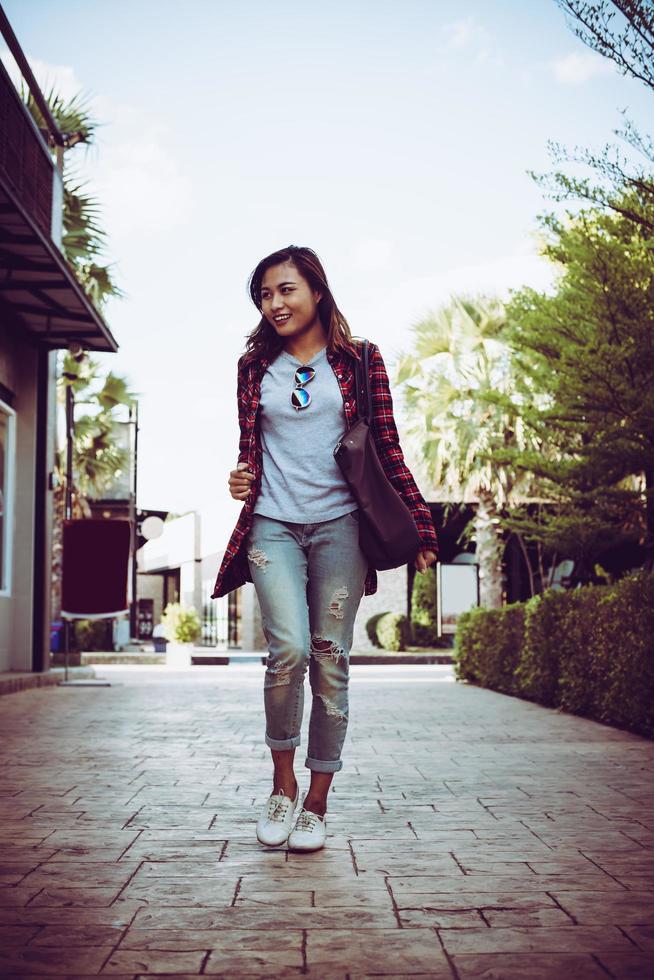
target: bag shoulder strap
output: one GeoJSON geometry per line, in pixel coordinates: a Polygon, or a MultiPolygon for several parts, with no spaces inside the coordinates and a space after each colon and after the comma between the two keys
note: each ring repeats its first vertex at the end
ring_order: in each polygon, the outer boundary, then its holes
{"type": "Polygon", "coordinates": [[[356,361],[355,372],[357,399],[357,417],[360,419],[365,418],[370,425],[373,413],[372,408],[372,400],[369,381],[369,343],[367,339],[362,339],[362,351],[361,358],[356,361]]]}

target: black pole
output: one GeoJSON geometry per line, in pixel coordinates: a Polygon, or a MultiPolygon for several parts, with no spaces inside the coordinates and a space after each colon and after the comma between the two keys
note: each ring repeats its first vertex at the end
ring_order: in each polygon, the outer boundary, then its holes
{"type": "Polygon", "coordinates": [[[131,525],[131,551],[132,561],[131,576],[132,580],[131,584],[132,600],[130,611],[130,633],[133,640],[138,640],[137,589],[137,559],[136,555],[138,539],[137,528],[137,477],[138,455],[138,402],[136,401],[130,406],[129,415],[130,423],[134,424],[133,437],[133,474],[130,515],[131,525]]]}
{"type": "MultiPolygon", "coordinates": [[[[65,482],[64,521],[72,520],[73,465],[74,417],[74,394],[72,386],[73,377],[64,371],[66,382],[65,416],[66,434],[66,473],[65,482]]],[[[63,631],[65,658],[65,681],[68,681],[69,654],[71,643],[72,624],[69,619],[65,618],[63,624],[63,631]]]]}
{"type": "Polygon", "coordinates": [[[32,670],[36,672],[49,670],[50,662],[49,628],[50,622],[46,618],[46,611],[50,609],[49,597],[51,556],[46,549],[46,520],[48,493],[48,463],[47,450],[50,385],[50,351],[42,346],[38,351],[36,448],[34,540],[34,560],[32,670]],[[47,644],[45,638],[46,634],[48,638],[47,644]]]}

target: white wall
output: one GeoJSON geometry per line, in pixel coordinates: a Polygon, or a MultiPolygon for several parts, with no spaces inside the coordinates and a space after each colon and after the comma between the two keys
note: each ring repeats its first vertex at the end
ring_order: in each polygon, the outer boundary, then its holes
{"type": "MultiPolygon", "coordinates": [[[[177,518],[165,522],[161,536],[146,542],[137,553],[137,568],[140,573],[160,571],[166,569],[180,568],[180,601],[183,606],[192,607],[201,613],[202,605],[201,559],[202,549],[200,515],[193,511],[177,518]]],[[[140,576],[139,582],[143,581],[144,575],[140,576]]]]}
{"type": "Polygon", "coordinates": [[[21,334],[0,322],[0,380],[15,396],[15,473],[13,502],[7,502],[7,509],[13,505],[12,573],[9,594],[0,596],[0,670],[27,671],[32,670],[33,588],[35,493],[37,376],[37,351],[35,346],[26,344],[21,334]]]}
{"type": "Polygon", "coordinates": [[[364,651],[376,649],[368,638],[365,627],[367,620],[378,613],[391,612],[406,614],[407,606],[407,569],[405,565],[399,568],[377,572],[378,580],[378,589],[376,593],[362,598],[354,625],[353,651],[364,651]]]}

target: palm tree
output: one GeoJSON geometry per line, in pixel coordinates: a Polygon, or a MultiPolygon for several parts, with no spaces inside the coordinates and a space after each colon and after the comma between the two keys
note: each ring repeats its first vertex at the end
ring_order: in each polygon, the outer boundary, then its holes
{"type": "MultiPolygon", "coordinates": [[[[85,185],[75,173],[70,158],[70,150],[80,144],[93,145],[98,124],[81,92],[67,102],[52,87],[46,97],[50,110],[65,140],[62,177],[64,190],[62,250],[75,272],[78,280],[98,310],[102,311],[109,297],[121,297],[123,293],[114,281],[110,264],[102,264],[101,257],[106,245],[106,233],[98,221],[101,209],[98,200],[84,190],[85,185]]],[[[47,142],[50,136],[42,115],[30,92],[21,83],[21,97],[47,142]]]]}
{"type": "Polygon", "coordinates": [[[399,355],[396,383],[405,383],[405,402],[409,420],[408,437],[424,458],[429,479],[445,490],[449,499],[465,501],[475,497],[477,505],[471,528],[480,569],[480,605],[501,607],[503,596],[501,512],[535,490],[531,475],[496,461],[493,454],[509,447],[537,448],[521,420],[520,404],[531,396],[513,370],[509,348],[502,339],[505,320],[503,306],[498,299],[480,296],[475,298],[452,297],[449,302],[413,326],[415,339],[413,352],[399,355]]]}
{"type": "MultiPolygon", "coordinates": [[[[86,412],[75,418],[73,441],[73,517],[90,516],[89,498],[100,496],[129,463],[127,451],[116,438],[118,427],[116,408],[133,405],[134,397],[126,380],[110,372],[103,376],[99,363],[86,357],[79,361],[67,354],[59,358],[57,377],[58,404],[61,411],[68,385],[73,389],[76,404],[86,406],[86,412]]],[[[102,264],[102,254],[106,245],[106,233],[99,223],[101,209],[98,200],[86,191],[70,162],[72,148],[80,144],[92,145],[99,125],[82,95],[78,94],[66,102],[52,87],[45,98],[65,142],[62,165],[63,199],[63,223],[62,250],[80,283],[96,308],[102,312],[109,298],[124,295],[114,280],[110,264],[102,264]]],[[[55,484],[53,508],[52,565],[52,619],[58,619],[61,608],[61,579],[65,506],[65,461],[59,448],[55,454],[55,484]]],[[[21,85],[21,97],[47,142],[50,142],[50,134],[41,113],[30,92],[21,85]]]]}
{"type": "MultiPolygon", "coordinates": [[[[80,363],[67,353],[57,383],[57,400],[61,411],[65,402],[67,386],[71,387],[75,397],[75,405],[85,407],[83,414],[76,414],[72,444],[73,458],[73,489],[72,496],[73,518],[91,517],[90,500],[101,496],[106,489],[112,485],[130,463],[129,452],[119,441],[116,434],[123,423],[118,420],[122,409],[133,407],[136,395],[129,389],[126,380],[110,372],[104,376],[98,363],[86,357],[80,363]]],[[[59,447],[55,454],[55,487],[53,497],[53,514],[51,598],[53,619],[58,619],[61,608],[61,580],[63,549],[63,526],[65,514],[65,453],[59,447]]]]}

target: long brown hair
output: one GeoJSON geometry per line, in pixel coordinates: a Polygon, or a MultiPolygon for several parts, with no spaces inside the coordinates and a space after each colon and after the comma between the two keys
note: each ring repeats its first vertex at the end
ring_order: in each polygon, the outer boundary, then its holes
{"type": "MultiPolygon", "coordinates": [[[[347,350],[352,348],[352,335],[347,321],[337,306],[329,286],[324,268],[317,254],[310,247],[290,245],[266,256],[261,260],[251,274],[248,281],[248,290],[253,303],[261,313],[261,287],[263,277],[268,268],[290,261],[307,281],[312,290],[321,292],[322,296],[317,307],[320,320],[327,334],[327,349],[333,351],[338,349],[347,350]]],[[[270,362],[283,349],[283,342],[267,319],[262,315],[260,322],[248,336],[243,360],[245,364],[263,357],[270,362]]]]}

